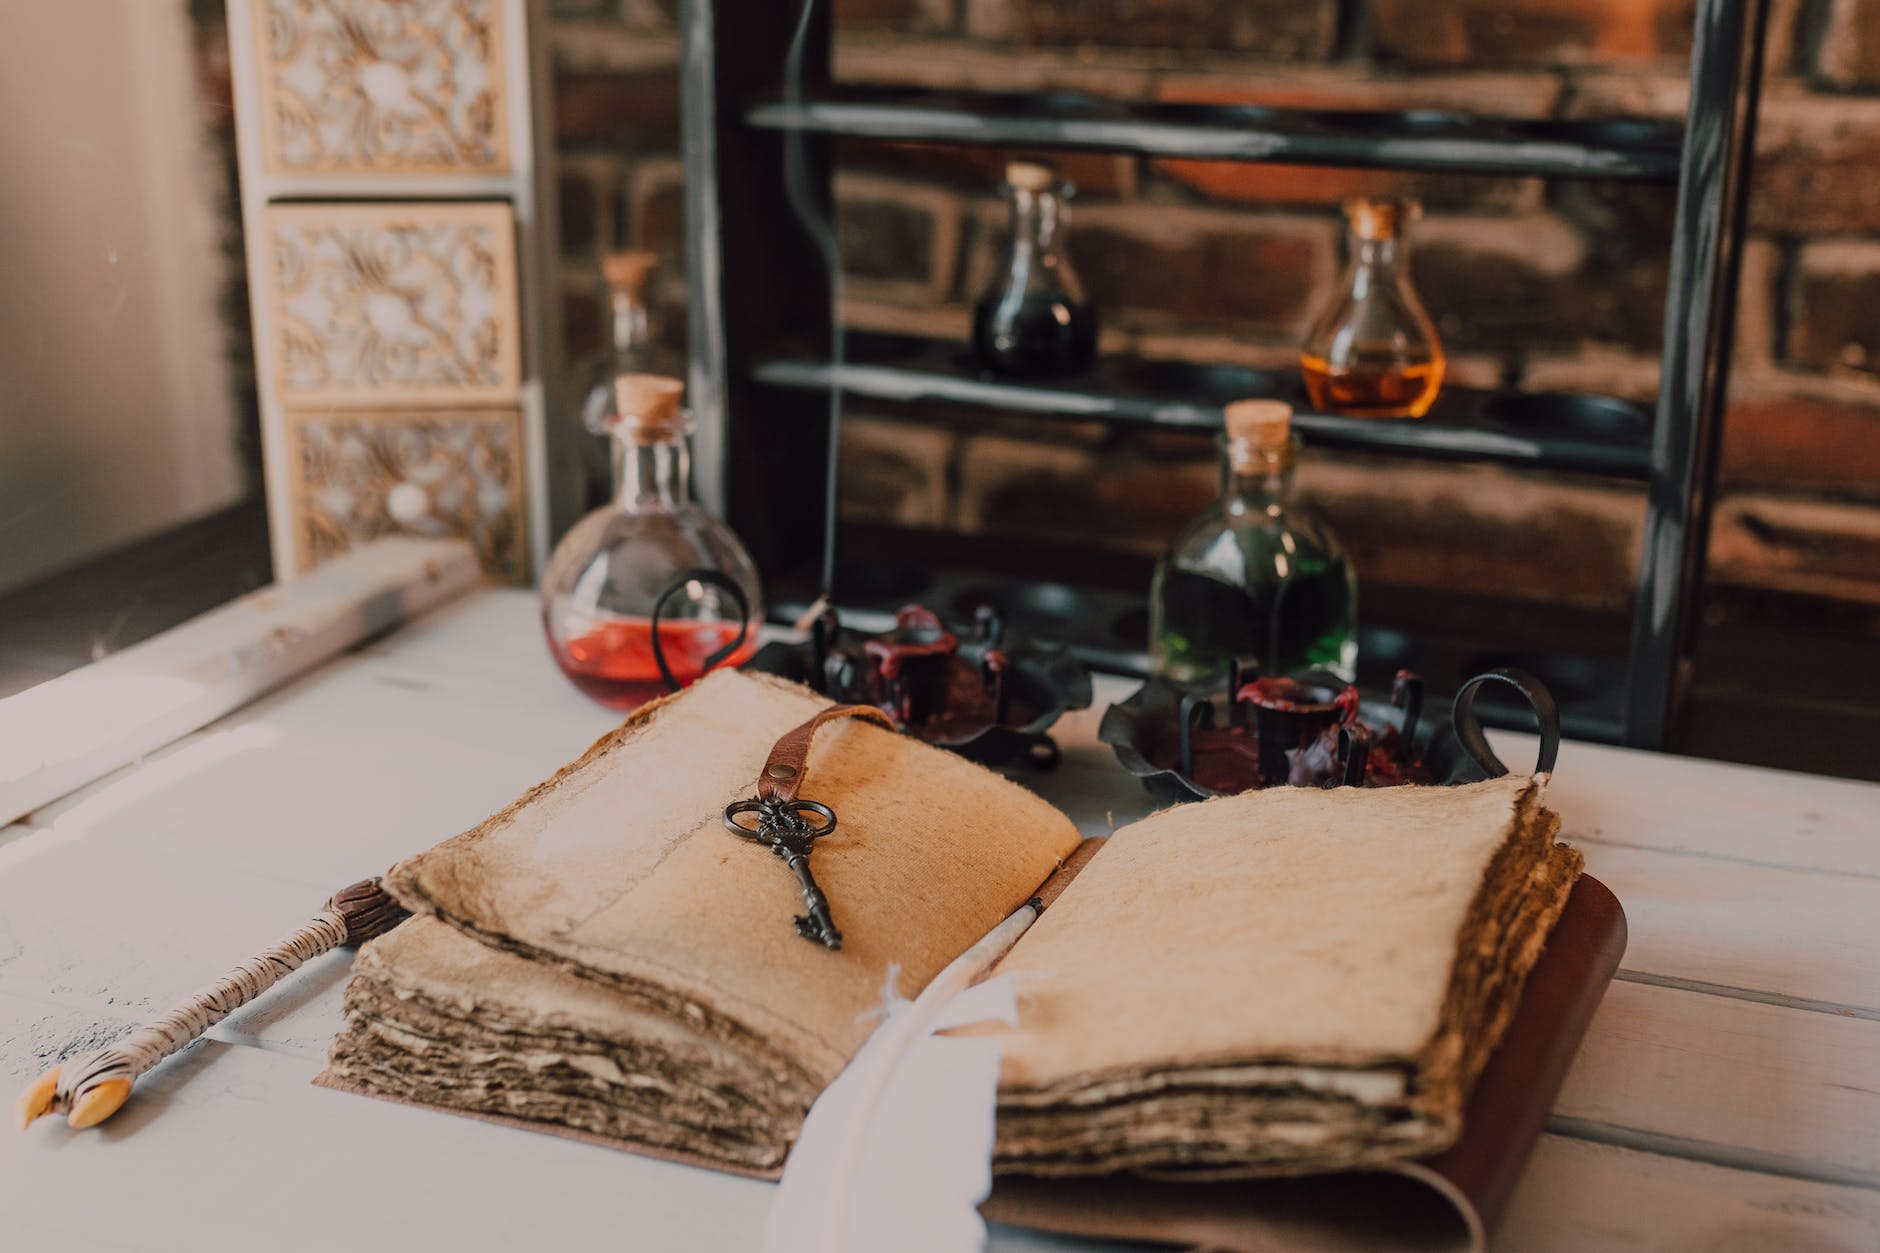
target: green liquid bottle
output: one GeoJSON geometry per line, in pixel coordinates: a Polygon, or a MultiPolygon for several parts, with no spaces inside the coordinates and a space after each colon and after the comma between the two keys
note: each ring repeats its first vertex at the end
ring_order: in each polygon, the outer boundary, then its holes
{"type": "Polygon", "coordinates": [[[1156,569],[1150,593],[1150,652],[1152,673],[1185,684],[1215,684],[1223,681],[1234,658],[1256,659],[1263,674],[1281,675],[1304,668],[1326,668],[1349,680],[1355,675],[1356,582],[1349,560],[1328,525],[1293,495],[1292,480],[1299,441],[1290,432],[1291,407],[1280,401],[1246,400],[1227,405],[1225,484],[1221,498],[1180,532],[1156,569]]]}

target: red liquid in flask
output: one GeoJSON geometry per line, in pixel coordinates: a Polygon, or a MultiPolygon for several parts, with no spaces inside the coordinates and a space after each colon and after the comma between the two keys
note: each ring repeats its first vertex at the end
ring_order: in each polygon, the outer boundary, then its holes
{"type": "MultiPolygon", "coordinates": [[[[605,621],[561,643],[550,634],[551,650],[563,672],[587,695],[611,709],[630,710],[670,691],[655,660],[652,623],[648,619],[626,618],[605,621]]],[[[759,623],[753,622],[742,628],[735,621],[662,621],[658,628],[659,644],[672,675],[683,687],[701,677],[711,656],[732,643],[744,629],[744,643],[717,665],[727,667],[739,665],[756,652],[759,623]]]]}

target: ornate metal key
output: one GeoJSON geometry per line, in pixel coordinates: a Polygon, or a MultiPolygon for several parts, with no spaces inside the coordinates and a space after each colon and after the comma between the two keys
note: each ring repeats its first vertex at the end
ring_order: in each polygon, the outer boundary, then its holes
{"type": "Polygon", "coordinates": [[[798,797],[815,731],[834,718],[861,718],[892,727],[894,722],[878,708],[862,705],[843,705],[826,709],[777,740],[758,779],[755,796],[725,806],[723,824],[732,833],[765,846],[785,863],[797,880],[807,913],[794,917],[797,933],[834,951],[842,947],[842,934],[833,922],[828,900],[813,877],[808,863],[814,842],[832,832],[838,824],[834,810],[826,804],[798,797]]]}
{"type": "Polygon", "coordinates": [[[807,914],[793,917],[798,934],[832,949],[841,949],[842,937],[831,916],[827,899],[816,883],[808,864],[814,841],[830,832],[837,826],[834,811],[820,802],[798,799],[787,800],[758,798],[734,802],[724,811],[724,823],[729,831],[765,845],[786,864],[799,883],[807,914]],[[747,826],[740,820],[743,815],[754,815],[755,827],[747,826]]]}

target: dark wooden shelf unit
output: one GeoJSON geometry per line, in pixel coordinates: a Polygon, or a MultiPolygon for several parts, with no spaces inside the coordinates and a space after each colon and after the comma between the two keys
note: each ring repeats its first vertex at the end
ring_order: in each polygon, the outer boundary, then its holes
{"type": "Polygon", "coordinates": [[[1489,118],[1444,111],[1311,111],[1254,106],[1127,102],[1075,93],[993,93],[844,86],[823,89],[798,101],[764,100],[745,111],[745,121],[757,128],[907,141],[1133,153],[1158,157],[1291,163],[1488,175],[1676,182],[1683,128],[1653,120],[1574,120],[1489,118]]]}
{"type": "Polygon", "coordinates": [[[1421,420],[1365,419],[1310,411],[1297,372],[1107,358],[1085,377],[1038,382],[983,377],[962,345],[938,341],[854,334],[841,368],[820,357],[784,356],[759,362],[752,373],[758,381],[781,388],[822,391],[837,383],[850,395],[896,403],[935,402],[988,411],[1170,429],[1219,430],[1224,403],[1245,396],[1276,396],[1295,403],[1295,425],[1313,445],[1445,459],[1485,461],[1645,480],[1651,473],[1650,410],[1619,400],[1593,396],[1503,394],[1458,387],[1446,388],[1432,412],[1421,420]]]}
{"type": "MultiPolygon", "coordinates": [[[[1769,0],[1696,0],[1687,115],[1682,127],[1653,121],[1514,120],[1443,112],[1347,112],[1119,101],[1072,93],[1003,94],[834,85],[829,74],[827,2],[809,11],[797,92],[786,92],[785,60],[802,8],[763,0],[696,0],[681,7],[692,405],[701,418],[699,466],[708,499],[720,503],[772,581],[814,564],[833,459],[826,393],[832,384],[879,401],[934,399],[958,407],[1176,427],[1215,427],[1228,394],[1291,395],[1297,381],[1282,374],[1108,360],[1080,381],[1033,385],[985,381],[961,362],[957,345],[856,343],[842,368],[829,366],[833,313],[824,258],[785,205],[788,138],[801,139],[797,188],[827,212],[832,137],[853,136],[931,143],[1126,152],[1153,156],[1460,173],[1676,183],[1677,203],[1669,260],[1659,396],[1649,423],[1619,401],[1498,398],[1453,388],[1430,419],[1384,423],[1305,412],[1298,425],[1309,442],[1418,456],[1467,458],[1644,480],[1646,518],[1625,678],[1619,689],[1625,743],[1663,748],[1686,696],[1709,527],[1769,0]]],[[[1066,579],[1056,564],[1032,575],[1066,579]]]]}

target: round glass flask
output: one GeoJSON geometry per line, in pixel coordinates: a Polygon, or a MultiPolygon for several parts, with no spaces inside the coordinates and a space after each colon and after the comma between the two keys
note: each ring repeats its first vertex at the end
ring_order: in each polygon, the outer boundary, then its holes
{"type": "Polygon", "coordinates": [[[762,591],[753,562],[730,528],[690,500],[689,420],[680,404],[684,386],[676,377],[631,373],[616,380],[617,413],[608,428],[614,455],[615,500],[576,523],[551,554],[541,585],[543,624],[550,649],[561,670],[584,692],[609,707],[624,710],[688,684],[719,665],[738,665],[755,651],[763,615],[762,591]]]}

